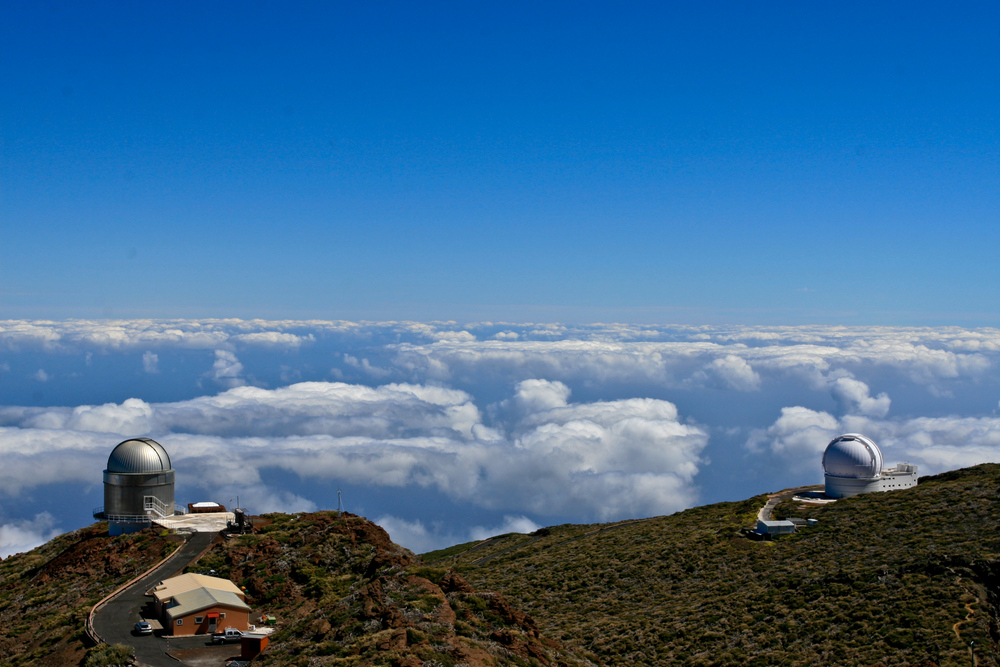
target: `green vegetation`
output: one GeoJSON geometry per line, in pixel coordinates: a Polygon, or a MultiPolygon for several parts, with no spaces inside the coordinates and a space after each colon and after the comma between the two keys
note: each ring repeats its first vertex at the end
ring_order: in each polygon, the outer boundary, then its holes
{"type": "Polygon", "coordinates": [[[122,644],[116,644],[112,645],[104,644],[100,644],[88,650],[87,651],[83,663],[83,667],[105,667],[109,665],[124,665],[128,664],[133,654],[133,649],[129,646],[122,644]]]}
{"type": "MultiPolygon", "coordinates": [[[[434,552],[421,560],[391,542],[383,530],[360,517],[332,512],[292,515],[272,514],[257,533],[218,543],[189,569],[214,571],[246,588],[255,616],[268,613],[280,619],[270,647],[254,664],[267,665],[589,665],[805,665],[961,667],[970,663],[969,642],[975,641],[977,665],[998,667],[1000,631],[1000,465],[989,464],[923,479],[916,489],[865,495],[810,509],[785,500],[774,510],[777,516],[815,517],[819,524],[767,543],[745,536],[767,496],[695,508],[670,516],[608,524],[553,526],[528,535],[510,534],[434,552]]],[[[83,629],[90,608],[99,599],[176,548],[177,539],[152,530],[109,539],[101,523],[0,562],[0,667],[122,664],[132,650],[121,646],[83,649],[83,629]]]]}
{"type": "Polygon", "coordinates": [[[272,637],[268,650],[254,662],[261,665],[301,665],[324,664],[353,665],[530,665],[539,660],[566,665],[582,664],[554,643],[543,641],[530,619],[510,606],[501,595],[476,593],[460,575],[448,569],[419,564],[411,553],[392,543],[384,530],[362,518],[345,513],[319,512],[300,515],[269,514],[259,533],[225,541],[188,568],[196,572],[211,569],[246,588],[255,615],[272,612],[279,618],[278,631],[272,637]]]}
{"type": "Polygon", "coordinates": [[[422,554],[421,559],[428,564],[432,564],[449,558],[467,551],[481,542],[474,541],[457,545],[443,549],[422,554]]]}
{"type": "Polygon", "coordinates": [[[786,504],[778,507],[789,516],[814,516],[819,524],[773,542],[755,542],[742,537],[740,530],[751,527],[766,497],[699,507],[667,517],[605,525],[555,527],[530,535],[513,535],[488,541],[478,548],[451,549],[446,557],[434,556],[434,566],[456,566],[478,588],[497,590],[534,618],[541,631],[596,661],[614,664],[715,665],[878,665],[926,664],[964,666],[970,664],[968,641],[976,641],[978,665],[997,665],[998,613],[1000,609],[1000,466],[989,464],[924,479],[915,489],[859,496],[809,510],[786,504]]]}
{"type": "Polygon", "coordinates": [[[152,566],[175,548],[174,538],[162,537],[153,529],[116,537],[107,537],[107,523],[99,523],[86,528],[62,535],[30,552],[12,556],[0,562],[0,667],[11,667],[25,665],[62,667],[80,662],[84,655],[84,627],[92,605],[119,586],[152,566]]]}

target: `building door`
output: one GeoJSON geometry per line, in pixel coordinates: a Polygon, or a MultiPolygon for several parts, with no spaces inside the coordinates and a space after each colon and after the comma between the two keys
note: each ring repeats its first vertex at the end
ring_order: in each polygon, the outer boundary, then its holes
{"type": "Polygon", "coordinates": [[[208,615],[209,627],[209,633],[215,633],[217,630],[217,628],[219,617],[217,613],[208,615]]]}

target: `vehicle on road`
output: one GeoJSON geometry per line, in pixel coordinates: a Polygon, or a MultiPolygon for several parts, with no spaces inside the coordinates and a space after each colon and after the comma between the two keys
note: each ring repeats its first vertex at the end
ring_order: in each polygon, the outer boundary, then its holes
{"type": "Polygon", "coordinates": [[[243,632],[235,628],[225,628],[223,632],[214,634],[212,637],[212,644],[218,644],[231,643],[240,642],[244,636],[243,632]]]}
{"type": "Polygon", "coordinates": [[[144,621],[140,621],[135,624],[134,629],[135,634],[140,635],[153,635],[153,630],[152,625],[148,622],[144,621]]]}

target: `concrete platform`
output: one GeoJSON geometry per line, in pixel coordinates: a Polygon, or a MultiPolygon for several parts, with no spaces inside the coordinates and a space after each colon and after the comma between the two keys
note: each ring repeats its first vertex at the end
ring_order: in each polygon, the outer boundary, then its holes
{"type": "Polygon", "coordinates": [[[154,523],[163,527],[181,532],[218,532],[226,528],[227,522],[235,520],[235,515],[231,512],[219,512],[215,513],[195,513],[154,519],[154,523]]]}

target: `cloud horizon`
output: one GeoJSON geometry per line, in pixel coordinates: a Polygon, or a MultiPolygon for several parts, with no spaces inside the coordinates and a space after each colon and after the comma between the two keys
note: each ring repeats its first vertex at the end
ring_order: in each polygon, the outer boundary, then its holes
{"type": "Polygon", "coordinates": [[[595,522],[671,513],[691,506],[821,480],[818,461],[827,442],[843,431],[861,431],[876,439],[889,459],[918,463],[922,475],[1000,458],[1000,329],[859,327],[700,327],[609,324],[578,326],[555,324],[192,320],[64,321],[0,321],[0,449],[8,463],[0,473],[0,520],[7,549],[31,536],[80,526],[86,517],[18,499],[53,488],[79,489],[99,505],[101,472],[112,447],[127,436],[152,436],[167,448],[178,471],[178,493],[225,501],[237,495],[256,511],[305,511],[328,506],[334,488],[349,488],[358,510],[383,519],[420,550],[511,526],[537,527],[548,522],[595,522]]]}

